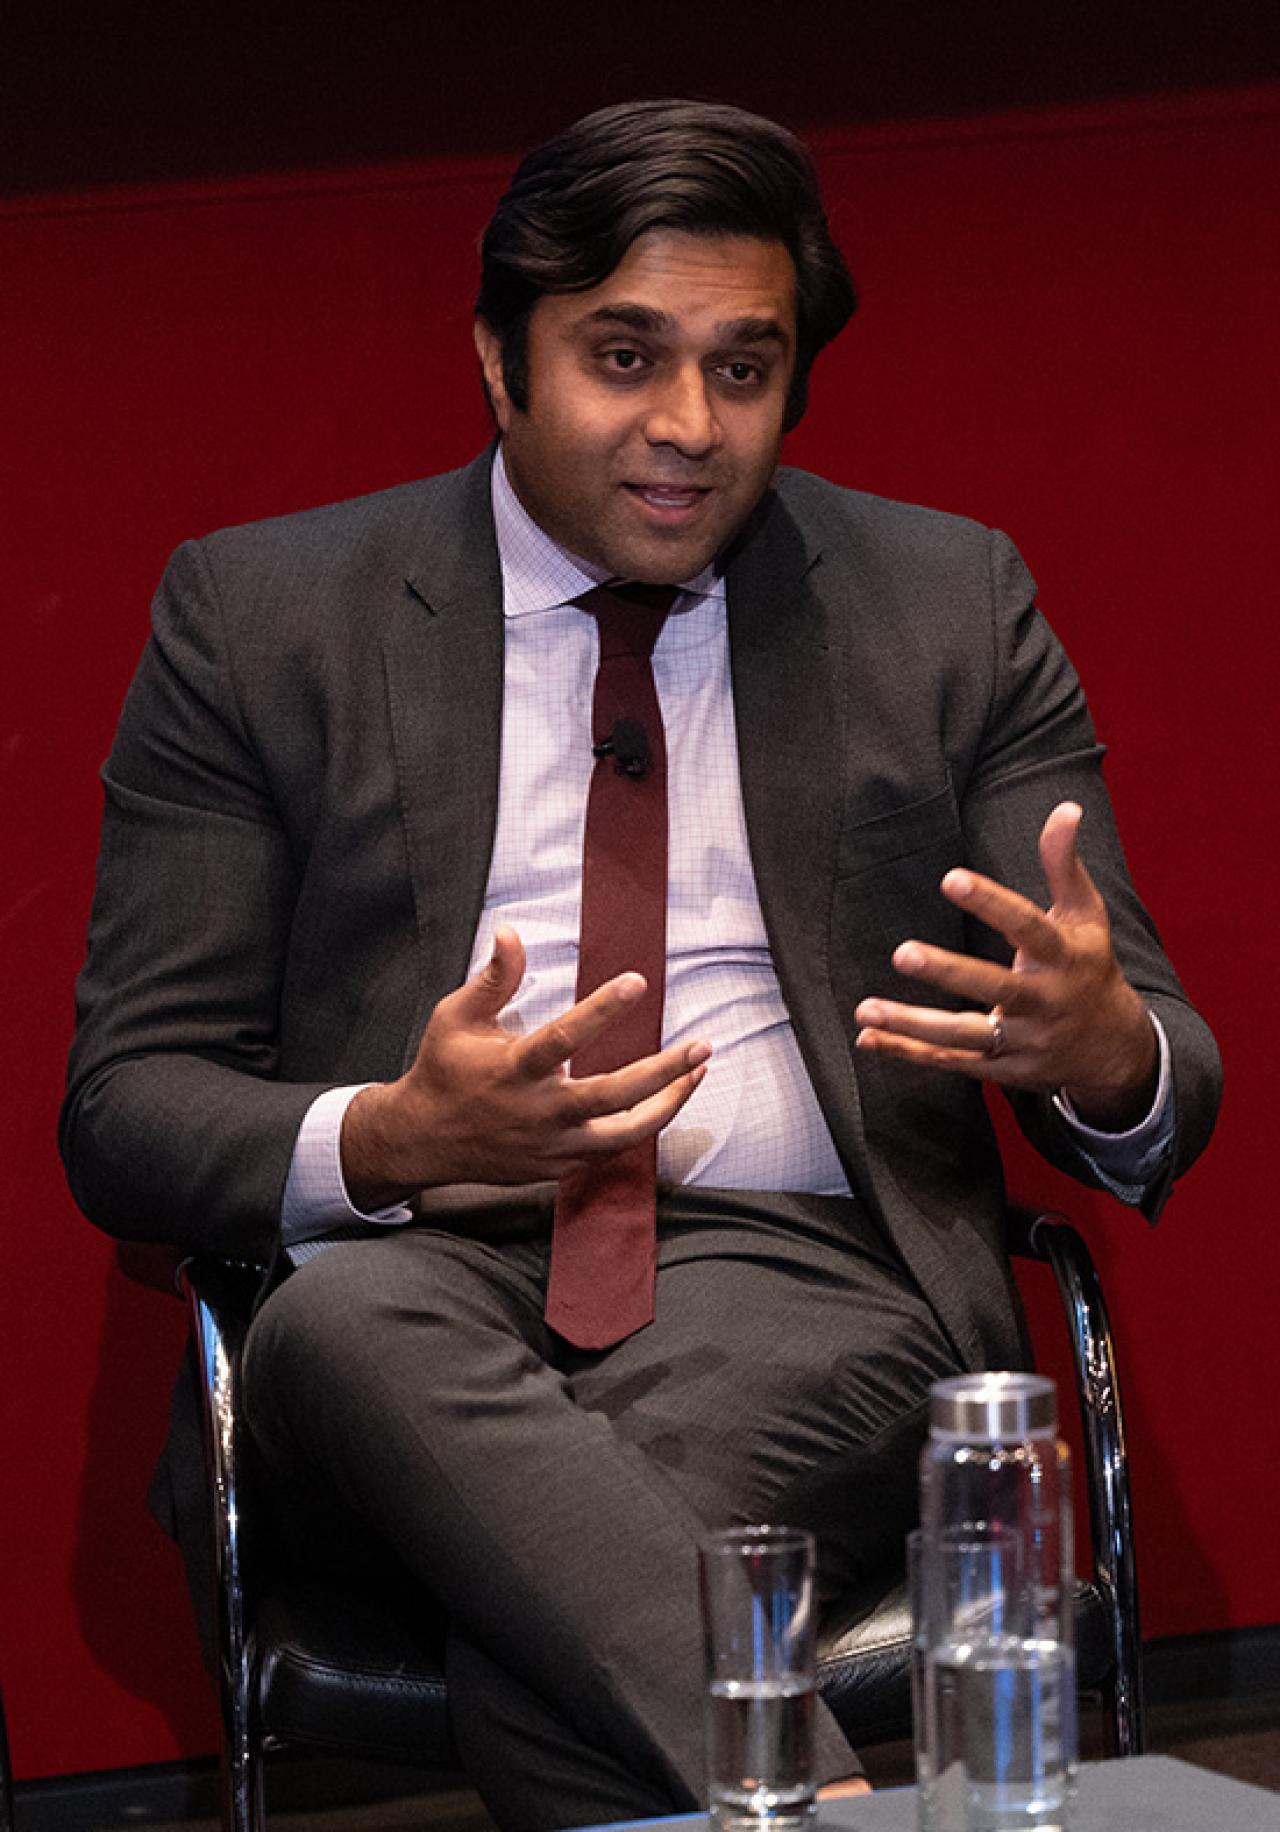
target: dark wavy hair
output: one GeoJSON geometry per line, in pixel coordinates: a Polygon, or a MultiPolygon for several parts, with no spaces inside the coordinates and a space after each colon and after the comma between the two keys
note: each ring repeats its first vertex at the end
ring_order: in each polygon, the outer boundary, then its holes
{"type": "Polygon", "coordinates": [[[856,293],[843,257],[831,237],[810,155],[790,131],[765,118],[722,104],[667,99],[628,102],[589,114],[523,158],[483,235],[481,284],[475,310],[501,339],[504,387],[517,409],[528,410],[528,319],[539,296],[590,289],[614,271],[638,236],[659,229],[706,235],[742,235],[781,242],[792,256],[797,278],[797,360],[787,408],[787,427],[795,426],[805,408],[810,366],[821,348],[841,331],[857,305],[856,293]]]}

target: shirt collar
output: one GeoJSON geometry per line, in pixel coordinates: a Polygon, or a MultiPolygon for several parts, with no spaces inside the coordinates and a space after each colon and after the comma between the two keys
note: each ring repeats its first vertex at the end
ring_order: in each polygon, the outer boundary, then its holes
{"type": "MultiPolygon", "coordinates": [[[[611,577],[607,571],[573,554],[552,539],[529,515],[518,498],[506,472],[502,448],[499,443],[492,468],[491,485],[494,524],[503,581],[504,615],[510,618],[563,606],[611,577]]],[[[704,599],[725,598],[724,578],[711,564],[691,580],[680,582],[681,593],[704,599]]],[[[690,608],[686,600],[678,609],[690,608]]]]}

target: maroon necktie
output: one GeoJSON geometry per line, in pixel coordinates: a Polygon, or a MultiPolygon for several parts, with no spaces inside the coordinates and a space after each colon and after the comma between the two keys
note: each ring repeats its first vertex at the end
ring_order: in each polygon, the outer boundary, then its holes
{"type": "MultiPolygon", "coordinates": [[[[634,585],[598,588],[577,601],[599,621],[600,653],[592,710],[594,765],[586,812],[577,989],[579,1000],[625,969],[643,973],[647,994],[616,1017],[602,1034],[576,1052],[569,1067],[576,1078],[610,1071],[660,1049],[665,975],[667,867],[667,752],[650,661],[654,644],[677,592],[673,587],[634,585]]],[[[599,1349],[620,1341],[652,1320],[654,1314],[656,1139],[610,1155],[561,1180],[557,1195],[545,1316],[550,1327],[576,1347],[599,1349]]]]}

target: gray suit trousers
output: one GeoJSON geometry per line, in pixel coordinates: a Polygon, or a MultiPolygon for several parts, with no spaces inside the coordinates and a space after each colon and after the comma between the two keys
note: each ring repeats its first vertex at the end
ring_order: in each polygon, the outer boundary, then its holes
{"type": "MultiPolygon", "coordinates": [[[[399,1563],[448,1618],[447,1665],[455,1734],[470,1775],[500,1826],[519,1832],[691,1810],[705,1800],[696,1543],[708,1527],[763,1520],[810,1527],[818,1537],[820,1590],[830,1596],[897,1551],[913,1516],[929,1382],[958,1371],[958,1358],[891,1248],[853,1200],[685,1189],[662,1192],[656,1321],[612,1350],[570,1350],[541,1319],[549,1248],[546,1214],[521,1213],[483,1233],[417,1225],[333,1247],[301,1266],[268,1299],[251,1329],[245,1365],[245,1404],[292,1556],[327,1570],[399,1563]]],[[[817,1748],[822,1779],[857,1772],[858,1763],[831,1717],[820,1713],[817,1748]]]]}

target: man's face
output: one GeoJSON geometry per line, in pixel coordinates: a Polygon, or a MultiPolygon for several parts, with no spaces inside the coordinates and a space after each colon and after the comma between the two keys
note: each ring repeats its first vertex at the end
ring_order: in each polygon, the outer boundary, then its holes
{"type": "Polygon", "coordinates": [[[527,412],[515,408],[503,388],[500,342],[483,319],[477,323],[476,338],[513,488],[534,521],[571,552],[621,577],[670,584],[696,575],[730,542],[760,498],[776,466],[795,355],[795,274],[791,257],[781,242],[656,230],[637,239],[608,279],[586,292],[544,295],[534,306],[528,327],[529,391],[527,412]]]}

